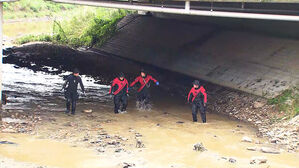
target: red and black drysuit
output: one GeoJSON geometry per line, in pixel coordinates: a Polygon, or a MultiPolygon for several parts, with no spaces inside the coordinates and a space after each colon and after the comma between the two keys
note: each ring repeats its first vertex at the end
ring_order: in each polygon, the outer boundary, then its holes
{"type": "Polygon", "coordinates": [[[130,84],[130,87],[133,87],[138,81],[140,84],[140,86],[138,90],[136,91],[138,92],[137,97],[137,101],[142,102],[144,102],[144,104],[148,104],[149,102],[150,96],[149,91],[150,85],[150,81],[152,81],[156,83],[157,82],[158,82],[157,80],[150,75],[146,75],[145,77],[139,76],[130,84]]]}
{"type": "Polygon", "coordinates": [[[120,106],[122,105],[121,111],[126,111],[127,106],[128,102],[128,96],[127,98],[128,90],[128,82],[125,78],[122,80],[118,79],[120,78],[115,78],[112,83],[109,93],[110,94],[112,93],[114,96],[114,104],[115,106],[114,111],[115,113],[119,113],[120,106]]]}
{"type": "Polygon", "coordinates": [[[204,124],[205,122],[206,124],[206,110],[205,105],[207,102],[207,94],[205,89],[201,86],[198,88],[194,88],[193,86],[188,95],[188,102],[192,102],[192,113],[193,121],[196,122],[197,122],[197,115],[199,109],[200,111],[201,118],[204,124]]]}

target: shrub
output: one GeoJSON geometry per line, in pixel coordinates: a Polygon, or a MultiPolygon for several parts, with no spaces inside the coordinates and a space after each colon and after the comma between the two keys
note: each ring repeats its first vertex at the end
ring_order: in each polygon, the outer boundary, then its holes
{"type": "Polygon", "coordinates": [[[279,110],[284,112],[286,118],[291,118],[295,116],[299,115],[299,88],[297,87],[296,87],[292,89],[286,90],[280,95],[274,98],[268,100],[268,104],[277,105],[279,109],[279,110]]]}
{"type": "Polygon", "coordinates": [[[58,21],[54,21],[53,28],[53,35],[43,35],[35,36],[31,35],[27,36],[17,39],[16,44],[22,44],[34,41],[44,41],[56,43],[66,45],[73,47],[78,47],[82,46],[91,47],[95,46],[99,47],[103,45],[106,41],[114,35],[117,30],[117,24],[119,20],[129,13],[131,13],[130,11],[122,10],[111,9],[97,8],[99,9],[94,8],[94,10],[87,11],[82,11],[74,15],[70,20],[58,21]]]}
{"type": "Polygon", "coordinates": [[[16,40],[16,43],[21,45],[22,44],[23,44],[34,41],[46,42],[50,42],[52,41],[52,37],[49,35],[44,34],[40,35],[30,35],[24,36],[16,40]]]}

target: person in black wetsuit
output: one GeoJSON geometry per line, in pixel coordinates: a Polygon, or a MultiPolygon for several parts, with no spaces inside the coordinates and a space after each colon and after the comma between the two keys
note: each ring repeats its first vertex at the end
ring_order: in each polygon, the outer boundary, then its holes
{"type": "Polygon", "coordinates": [[[72,110],[71,113],[73,115],[75,115],[76,105],[76,103],[79,97],[78,91],[78,85],[79,83],[83,94],[85,93],[84,85],[83,85],[81,77],[79,75],[79,71],[78,69],[74,69],[73,74],[67,76],[66,81],[63,86],[64,94],[65,92],[66,104],[66,112],[64,113],[69,114],[70,112],[70,110],[72,110]],[[72,104],[72,109],[70,109],[70,107],[72,104]]]}
{"type": "Polygon", "coordinates": [[[197,115],[199,109],[200,111],[201,118],[203,123],[206,123],[206,111],[207,95],[206,91],[203,86],[200,86],[200,82],[197,80],[196,79],[193,83],[193,86],[188,95],[187,101],[192,104],[192,112],[193,122],[197,122],[197,115]]]}
{"type": "Polygon", "coordinates": [[[122,113],[126,113],[126,110],[128,102],[128,82],[123,73],[120,73],[118,77],[113,80],[112,83],[111,87],[109,91],[109,94],[113,94],[114,96],[114,103],[115,107],[114,110],[115,114],[122,113]],[[122,106],[120,110],[120,108],[121,104],[122,106]]]}

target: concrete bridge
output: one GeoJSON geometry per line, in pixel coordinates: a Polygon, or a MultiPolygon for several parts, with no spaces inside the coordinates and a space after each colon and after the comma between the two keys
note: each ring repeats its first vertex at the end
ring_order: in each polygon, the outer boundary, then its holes
{"type": "Polygon", "coordinates": [[[295,27],[299,27],[299,3],[262,3],[249,1],[245,2],[220,2],[184,1],[162,1],[158,0],[126,1],[75,0],[52,0],[58,2],[96,6],[137,10],[151,13],[155,17],[136,15],[128,16],[119,23],[119,32],[97,51],[118,56],[149,64],[198,78],[221,85],[266,97],[273,97],[290,87],[299,84],[299,51],[298,47],[299,43],[299,30],[295,27]]]}
{"type": "Polygon", "coordinates": [[[193,15],[204,16],[227,17],[237,18],[258,19],[276,20],[295,21],[299,21],[299,4],[293,3],[258,3],[251,1],[243,1],[241,2],[237,0],[228,2],[214,2],[213,0],[209,1],[185,0],[184,1],[176,0],[126,0],[82,0],[52,0],[53,2],[95,6],[111,8],[117,8],[149,12],[166,13],[170,14],[193,15]]]}
{"type": "MultiPolygon", "coordinates": [[[[162,0],[52,0],[52,2],[115,8],[135,10],[145,12],[149,12],[158,17],[145,17],[127,16],[119,25],[119,33],[98,50],[102,52],[119,56],[150,64],[199,78],[222,85],[264,96],[272,97],[292,85],[298,84],[299,79],[298,38],[299,31],[297,29],[299,22],[299,3],[287,3],[289,1],[271,0],[275,3],[262,3],[257,0],[235,0],[231,1],[221,0],[203,0],[197,1],[189,0],[177,1],[162,0]],[[235,29],[235,26],[241,24],[252,32],[233,31],[226,30],[228,25],[229,29],[235,29]],[[261,35],[253,31],[264,29],[261,33],[271,33],[276,35],[261,35]],[[209,18],[232,18],[219,20],[209,18]],[[276,34],[285,36],[277,38],[276,34]],[[291,39],[285,39],[287,35],[291,39]],[[159,19],[163,17],[168,19],[159,19]]],[[[0,0],[0,43],[2,43],[3,2],[13,2],[18,0],[0,0]]],[[[0,93],[1,89],[2,44],[0,54],[0,93]]]]}

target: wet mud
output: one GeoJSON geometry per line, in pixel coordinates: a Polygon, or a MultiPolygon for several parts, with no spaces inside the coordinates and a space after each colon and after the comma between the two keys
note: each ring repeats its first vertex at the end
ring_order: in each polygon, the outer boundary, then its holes
{"type": "Polygon", "coordinates": [[[230,167],[271,167],[275,168],[286,167],[296,168],[298,153],[289,153],[276,147],[276,145],[268,143],[267,139],[256,137],[256,130],[249,125],[238,121],[234,121],[222,115],[209,113],[207,117],[209,124],[195,123],[191,122],[190,107],[181,102],[175,98],[166,96],[161,93],[160,98],[169,100],[162,103],[153,97],[153,102],[154,106],[152,111],[138,111],[135,107],[135,101],[131,99],[128,109],[128,113],[116,115],[113,112],[113,104],[108,98],[106,102],[97,102],[79,101],[77,114],[73,117],[65,115],[63,109],[57,109],[53,111],[53,107],[64,107],[64,102],[57,100],[51,100],[52,105],[48,103],[41,104],[41,107],[33,108],[34,115],[39,117],[39,121],[32,130],[29,135],[11,134],[0,134],[0,141],[7,141],[16,143],[18,145],[9,145],[11,144],[0,145],[0,155],[9,158],[13,158],[20,162],[29,162],[39,165],[64,168],[83,168],[81,167],[98,168],[110,167],[121,168],[127,165],[140,168],[165,167],[213,167],[217,168],[230,167]],[[249,164],[253,157],[266,158],[268,162],[261,164],[249,164]],[[279,150],[279,154],[273,154],[263,153],[260,149],[264,147],[279,150]],[[200,142],[206,150],[203,151],[195,151],[193,146],[200,142]],[[81,112],[87,108],[93,110],[92,114],[81,112]],[[250,142],[243,141],[244,137],[248,137],[250,142]],[[257,149],[254,151],[248,149],[249,147],[257,149]]]}

